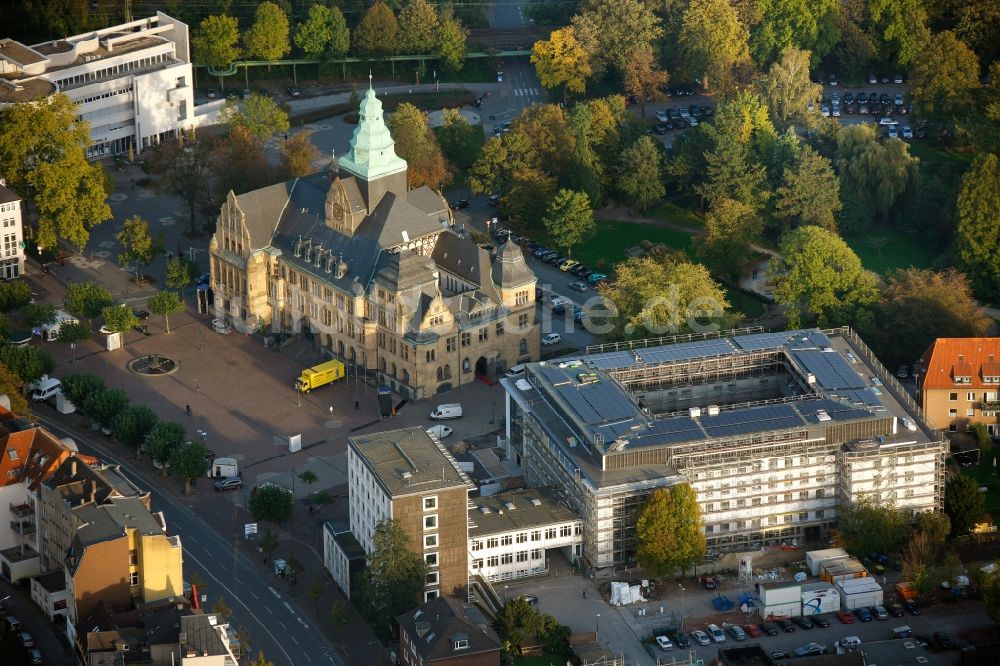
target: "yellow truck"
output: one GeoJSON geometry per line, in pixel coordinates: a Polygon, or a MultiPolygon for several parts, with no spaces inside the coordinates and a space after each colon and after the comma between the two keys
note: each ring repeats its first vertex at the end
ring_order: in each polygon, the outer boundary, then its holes
{"type": "Polygon", "coordinates": [[[331,360],[312,367],[305,369],[297,380],[295,385],[298,390],[304,393],[332,382],[345,376],[345,366],[340,360],[331,360]]]}

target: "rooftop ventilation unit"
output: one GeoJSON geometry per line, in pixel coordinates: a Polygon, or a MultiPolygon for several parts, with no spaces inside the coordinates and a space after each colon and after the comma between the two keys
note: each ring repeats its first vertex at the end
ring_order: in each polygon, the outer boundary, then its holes
{"type": "Polygon", "coordinates": [[[701,415],[701,409],[698,407],[689,407],[689,418],[699,418],[701,415]]]}
{"type": "Polygon", "coordinates": [[[707,412],[709,416],[715,416],[719,415],[720,411],[720,407],[717,405],[709,405],[707,408],[707,412]]]}
{"type": "Polygon", "coordinates": [[[818,422],[826,422],[832,420],[828,413],[824,410],[818,410],[815,415],[818,422]]]}
{"type": "Polygon", "coordinates": [[[807,384],[811,385],[815,385],[816,383],[816,379],[814,374],[813,373],[810,373],[806,374],[806,380],[807,384]]]}
{"type": "Polygon", "coordinates": [[[506,509],[511,511],[516,509],[514,508],[516,508],[513,502],[508,501],[503,504],[506,508],[506,509]]]}
{"type": "Polygon", "coordinates": [[[535,506],[541,506],[542,502],[537,498],[530,498],[529,500],[532,505],[535,506]]]}
{"type": "Polygon", "coordinates": [[[401,477],[403,480],[407,480],[411,478],[412,477],[412,473],[408,471],[405,471],[401,473],[401,477]]]}
{"type": "Polygon", "coordinates": [[[489,507],[485,506],[480,506],[479,509],[483,515],[492,513],[491,509],[489,507]]]}

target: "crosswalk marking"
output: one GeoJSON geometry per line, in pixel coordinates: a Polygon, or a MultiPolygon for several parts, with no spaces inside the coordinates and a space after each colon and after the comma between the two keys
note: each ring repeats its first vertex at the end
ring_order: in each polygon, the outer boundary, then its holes
{"type": "Polygon", "coordinates": [[[515,96],[522,96],[522,89],[514,89],[514,92],[515,96]]]}

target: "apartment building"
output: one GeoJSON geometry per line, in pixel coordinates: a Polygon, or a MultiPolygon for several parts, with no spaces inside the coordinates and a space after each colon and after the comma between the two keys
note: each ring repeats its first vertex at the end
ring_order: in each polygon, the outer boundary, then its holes
{"type": "Polygon", "coordinates": [[[452,666],[499,666],[501,662],[501,642],[482,612],[477,608],[453,599],[442,597],[430,600],[414,611],[409,611],[397,617],[399,628],[399,662],[407,666],[423,666],[437,664],[452,666]]]}
{"type": "Polygon", "coordinates": [[[984,423],[991,435],[1000,439],[1000,400],[997,395],[1000,390],[1000,338],[938,338],[922,356],[915,369],[920,392],[919,399],[931,427],[946,429],[951,432],[965,429],[973,423],[984,423]]]}
{"type": "Polygon", "coordinates": [[[360,120],[352,138],[350,152],[331,162],[330,170],[239,195],[229,193],[210,244],[213,307],[218,317],[230,321],[238,330],[255,331],[265,327],[283,335],[301,335],[329,356],[344,360],[354,371],[376,374],[379,382],[411,400],[428,398],[483,378],[493,382],[512,366],[539,356],[540,339],[535,314],[535,276],[527,265],[520,247],[508,241],[494,256],[451,228],[454,219],[443,196],[425,186],[408,190],[406,162],[394,153],[394,141],[384,121],[381,102],[370,87],[360,105],[360,120]]]}
{"type": "Polygon", "coordinates": [[[0,39],[0,106],[42,99],[56,93],[64,93],[77,104],[81,119],[90,124],[91,140],[87,156],[92,158],[136,152],[176,135],[179,131],[215,121],[221,103],[206,105],[196,111],[194,104],[194,81],[190,55],[188,25],[158,11],[156,15],[82,34],[28,46],[12,39],[0,39]]]}
{"type": "Polygon", "coordinates": [[[586,567],[628,567],[635,563],[634,525],[637,512],[654,489],[687,482],[696,490],[710,550],[749,549],[767,542],[818,536],[835,524],[838,505],[864,497],[917,512],[942,510],[946,442],[923,422],[921,410],[852,331],[811,329],[773,333],[745,332],[671,344],[637,342],[603,346],[576,357],[528,365],[524,379],[503,381],[507,394],[507,438],[512,456],[521,455],[530,485],[556,487],[583,519],[583,556],[586,567]]]}
{"type": "Polygon", "coordinates": [[[21,199],[14,191],[6,187],[6,181],[0,174],[0,279],[12,279],[18,277],[24,273],[24,264],[23,235],[21,205],[21,199]]]}
{"type": "Polygon", "coordinates": [[[98,603],[106,603],[111,609],[126,610],[138,602],[149,602],[183,595],[182,548],[180,536],[167,536],[165,520],[161,513],[153,514],[138,497],[114,498],[103,504],[88,502],[72,509],[76,529],[64,563],[68,601],[67,630],[69,639],[74,642],[76,638],[76,625],[96,608],[98,603]]]}
{"type": "Polygon", "coordinates": [[[571,564],[582,554],[583,530],[582,519],[555,496],[543,489],[522,489],[475,499],[469,510],[469,542],[470,576],[479,575],[492,582],[518,579],[547,573],[550,550],[560,552],[571,564]]]}
{"type": "MultiPolygon", "coordinates": [[[[422,555],[429,568],[422,601],[445,595],[453,596],[463,594],[468,586],[469,491],[476,488],[445,447],[421,428],[415,427],[349,438],[348,455],[349,514],[351,532],[366,553],[371,554],[374,548],[373,537],[376,525],[383,520],[396,519],[409,538],[411,548],[422,555]]],[[[339,548],[337,540],[330,540],[330,548],[339,548]]]]}

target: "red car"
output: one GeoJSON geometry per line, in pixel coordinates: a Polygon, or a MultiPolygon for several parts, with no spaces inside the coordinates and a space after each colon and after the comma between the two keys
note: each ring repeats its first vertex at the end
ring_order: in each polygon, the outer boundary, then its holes
{"type": "Polygon", "coordinates": [[[849,611],[837,610],[835,614],[839,621],[845,624],[850,624],[854,623],[855,619],[853,615],[849,611]]]}
{"type": "Polygon", "coordinates": [[[752,638],[757,638],[761,636],[761,631],[756,624],[747,624],[743,626],[743,627],[748,636],[752,638]]]}

